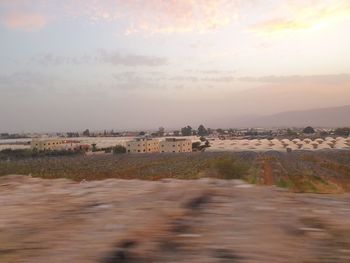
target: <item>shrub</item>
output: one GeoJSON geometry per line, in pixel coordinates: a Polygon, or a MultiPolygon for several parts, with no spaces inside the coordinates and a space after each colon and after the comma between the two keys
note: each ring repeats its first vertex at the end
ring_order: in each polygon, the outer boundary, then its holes
{"type": "Polygon", "coordinates": [[[107,148],[102,148],[100,149],[106,153],[110,153],[114,150],[113,149],[112,147],[105,147],[107,148]]]}
{"type": "Polygon", "coordinates": [[[32,157],[32,151],[28,149],[5,149],[0,152],[0,159],[1,159],[5,160],[9,158],[10,159],[17,159],[21,158],[32,157]]]}
{"type": "Polygon", "coordinates": [[[200,148],[201,142],[193,142],[192,145],[192,149],[199,149],[200,148]]]}
{"type": "Polygon", "coordinates": [[[92,148],[92,152],[96,152],[97,150],[97,145],[98,144],[95,143],[91,144],[92,148]]]}
{"type": "Polygon", "coordinates": [[[293,182],[288,179],[280,178],[276,181],[276,185],[279,187],[283,188],[292,189],[294,186],[293,182]]]}
{"type": "Polygon", "coordinates": [[[350,134],[350,128],[346,127],[342,127],[344,128],[338,128],[334,130],[336,131],[334,131],[336,135],[341,136],[349,136],[350,134]]]}
{"type": "Polygon", "coordinates": [[[56,156],[63,156],[80,154],[83,152],[81,151],[60,150],[53,150],[39,151],[36,149],[30,150],[32,149],[5,149],[1,151],[0,152],[0,160],[14,159],[33,158],[39,157],[56,156]]]}
{"type": "Polygon", "coordinates": [[[305,134],[314,134],[315,132],[315,131],[311,126],[309,126],[307,127],[303,130],[304,135],[305,134]]]}
{"type": "Polygon", "coordinates": [[[113,153],[116,154],[121,154],[126,153],[126,148],[124,146],[120,145],[116,145],[113,149],[113,153]]]}
{"type": "Polygon", "coordinates": [[[249,167],[246,163],[240,160],[236,159],[226,158],[221,158],[223,159],[218,159],[213,161],[212,164],[212,168],[214,168],[218,174],[219,177],[223,179],[239,179],[243,178],[249,167]]]}

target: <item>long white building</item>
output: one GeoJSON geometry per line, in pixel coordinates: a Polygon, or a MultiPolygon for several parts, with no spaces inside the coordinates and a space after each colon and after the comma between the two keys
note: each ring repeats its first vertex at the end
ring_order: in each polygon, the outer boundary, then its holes
{"type": "Polygon", "coordinates": [[[177,153],[192,152],[192,142],[190,139],[182,138],[165,138],[164,140],[144,138],[137,138],[127,142],[126,145],[127,153],[177,153]]]}
{"type": "Polygon", "coordinates": [[[40,151],[50,151],[67,150],[71,151],[80,150],[88,150],[89,146],[90,145],[84,145],[80,143],[80,141],[73,140],[59,139],[33,139],[31,142],[31,149],[34,150],[34,149],[40,151]]]}

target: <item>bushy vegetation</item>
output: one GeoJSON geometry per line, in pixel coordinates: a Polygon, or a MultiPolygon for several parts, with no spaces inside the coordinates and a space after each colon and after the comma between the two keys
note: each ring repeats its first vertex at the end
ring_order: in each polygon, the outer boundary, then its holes
{"type": "Polygon", "coordinates": [[[184,136],[191,136],[192,134],[192,127],[188,125],[188,126],[182,128],[181,130],[181,134],[184,136]]]}
{"type": "Polygon", "coordinates": [[[344,128],[339,128],[335,129],[334,133],[339,136],[349,136],[350,134],[350,128],[348,127],[342,127],[344,128]]]}
{"type": "MultiPolygon", "coordinates": [[[[184,154],[180,153],[160,154],[118,154],[98,156],[87,156],[83,155],[72,157],[47,157],[31,159],[21,159],[10,161],[0,161],[0,175],[15,174],[29,174],[46,178],[69,178],[78,181],[83,179],[90,180],[96,180],[109,178],[138,179],[156,180],[164,178],[191,179],[212,176],[213,168],[212,161],[227,156],[227,153],[207,153],[188,153],[184,154]]],[[[254,160],[254,154],[247,153],[247,161],[254,160]]],[[[229,158],[236,158],[236,154],[228,153],[229,158]]]]}
{"type": "Polygon", "coordinates": [[[44,151],[40,151],[28,149],[5,149],[1,151],[0,152],[0,160],[16,160],[26,158],[38,158],[42,157],[59,156],[69,156],[74,155],[81,154],[84,152],[80,151],[58,150],[53,150],[49,151],[49,150],[44,151]]]}
{"type": "Polygon", "coordinates": [[[304,127],[303,132],[305,134],[314,134],[315,132],[314,128],[310,126],[309,126],[305,128],[304,127]]]}
{"type": "Polygon", "coordinates": [[[124,146],[120,145],[116,145],[113,149],[113,153],[116,154],[121,154],[126,153],[127,150],[124,146]]]}
{"type": "Polygon", "coordinates": [[[208,140],[207,140],[203,137],[205,139],[197,142],[193,142],[192,145],[192,150],[195,151],[204,151],[206,147],[207,148],[210,147],[210,144],[208,140]],[[204,144],[201,143],[205,142],[204,143],[204,144]]]}
{"type": "MultiPolygon", "coordinates": [[[[274,151],[264,153],[246,152],[233,153],[225,152],[218,153],[210,152],[177,153],[165,154],[122,154],[87,156],[69,152],[42,152],[34,153],[29,150],[8,150],[0,153],[0,175],[17,174],[28,174],[45,178],[69,178],[77,181],[84,180],[99,180],[109,178],[156,180],[165,178],[188,179],[196,179],[204,177],[213,177],[223,179],[242,179],[254,184],[276,185],[297,192],[332,193],[350,192],[350,151],[329,151],[311,152],[297,151],[289,153],[274,152],[274,151]]],[[[124,152],[122,148],[118,147],[119,151],[124,152]]]]}
{"type": "Polygon", "coordinates": [[[227,179],[241,179],[245,177],[249,167],[248,163],[243,161],[243,160],[231,158],[223,157],[225,158],[214,159],[211,163],[212,168],[217,172],[217,176],[218,178],[227,179]]]}

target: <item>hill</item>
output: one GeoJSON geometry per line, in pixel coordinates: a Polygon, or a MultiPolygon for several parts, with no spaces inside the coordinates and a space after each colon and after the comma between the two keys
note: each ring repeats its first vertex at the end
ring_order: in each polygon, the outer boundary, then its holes
{"type": "Polygon", "coordinates": [[[346,106],[314,109],[298,111],[291,111],[283,112],[271,115],[255,116],[251,116],[243,118],[238,118],[232,122],[232,127],[299,127],[303,127],[309,125],[319,127],[333,127],[350,126],[350,105],[346,106]]]}

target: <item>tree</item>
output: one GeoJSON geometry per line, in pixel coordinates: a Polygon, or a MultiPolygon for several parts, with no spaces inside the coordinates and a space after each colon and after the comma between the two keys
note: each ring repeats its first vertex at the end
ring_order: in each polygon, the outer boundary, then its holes
{"type": "Polygon", "coordinates": [[[200,149],[201,142],[193,142],[192,145],[192,149],[196,149],[196,150],[200,149]]]}
{"type": "Polygon", "coordinates": [[[92,148],[92,152],[98,151],[97,150],[96,143],[92,143],[94,144],[91,144],[92,148]]]}
{"type": "Polygon", "coordinates": [[[349,136],[350,134],[350,128],[348,127],[344,127],[342,128],[338,128],[334,130],[336,131],[334,131],[336,135],[341,136],[349,136]]]}
{"type": "Polygon", "coordinates": [[[324,137],[329,135],[329,132],[325,131],[321,131],[320,134],[320,135],[324,137]]]}
{"type": "Polygon", "coordinates": [[[289,128],[288,127],[287,131],[286,131],[288,136],[297,136],[297,132],[292,130],[289,128]]]}
{"type": "Polygon", "coordinates": [[[180,131],[177,130],[173,132],[174,137],[175,136],[179,136],[180,135],[180,131]]]}
{"type": "Polygon", "coordinates": [[[307,126],[309,127],[304,128],[303,133],[306,134],[314,134],[315,132],[315,131],[311,126],[307,126]]]}
{"type": "Polygon", "coordinates": [[[206,128],[202,125],[201,124],[198,128],[198,135],[200,136],[204,136],[208,135],[208,132],[206,128]]]}
{"type": "Polygon", "coordinates": [[[116,154],[122,154],[127,152],[125,151],[127,151],[125,147],[121,145],[116,145],[113,149],[113,153],[116,154]]]}
{"type": "Polygon", "coordinates": [[[158,132],[158,136],[163,137],[165,132],[165,131],[164,127],[159,127],[158,132]]]}
{"type": "Polygon", "coordinates": [[[251,128],[252,129],[248,129],[245,134],[251,136],[257,136],[258,134],[258,133],[255,129],[251,128]]]}
{"type": "Polygon", "coordinates": [[[220,128],[219,127],[216,131],[221,135],[225,133],[226,132],[222,129],[220,128]]]}
{"type": "Polygon", "coordinates": [[[67,132],[67,137],[71,138],[74,137],[79,137],[79,133],[77,132],[67,132]]]}
{"type": "Polygon", "coordinates": [[[0,136],[2,138],[8,138],[9,137],[9,133],[1,133],[0,136]]]}
{"type": "Polygon", "coordinates": [[[112,147],[108,147],[100,149],[106,153],[111,153],[113,149],[112,147]]]}
{"type": "Polygon", "coordinates": [[[192,134],[192,127],[188,125],[188,126],[182,128],[181,130],[181,134],[184,136],[191,136],[192,134]]]}
{"type": "Polygon", "coordinates": [[[89,129],[87,129],[83,132],[83,136],[89,137],[90,135],[89,129]]]}
{"type": "Polygon", "coordinates": [[[139,136],[144,136],[146,133],[143,131],[142,130],[139,134],[139,136]]]}

